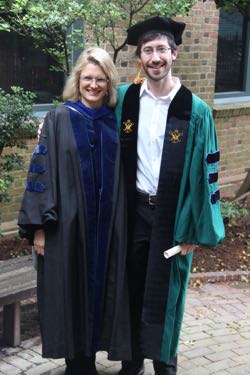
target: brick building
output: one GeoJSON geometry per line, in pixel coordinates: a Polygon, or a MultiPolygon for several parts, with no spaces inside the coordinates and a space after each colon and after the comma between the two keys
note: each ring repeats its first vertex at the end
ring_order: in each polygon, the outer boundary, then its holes
{"type": "MultiPolygon", "coordinates": [[[[194,6],[187,17],[176,17],[186,23],[186,27],[183,39],[183,44],[178,48],[179,54],[173,70],[174,74],[179,76],[184,84],[209,104],[212,108],[218,134],[221,153],[219,184],[222,196],[233,196],[246,176],[249,167],[250,121],[250,24],[239,14],[226,15],[215,8],[214,0],[207,0],[206,2],[200,1],[194,6]]],[[[1,210],[2,222],[15,223],[25,185],[26,171],[17,171],[15,175],[15,179],[11,191],[13,197],[11,202],[7,204],[1,204],[1,210]]],[[[118,56],[117,66],[121,83],[132,81],[136,74],[137,66],[133,48],[125,47],[118,56]]],[[[22,152],[28,164],[30,153],[36,141],[29,142],[29,149],[22,152]]],[[[109,46],[104,47],[109,51],[109,46]]]]}

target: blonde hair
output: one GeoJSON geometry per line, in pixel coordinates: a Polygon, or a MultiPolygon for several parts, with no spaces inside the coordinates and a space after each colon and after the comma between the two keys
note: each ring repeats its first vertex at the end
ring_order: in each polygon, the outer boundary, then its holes
{"type": "Polygon", "coordinates": [[[75,102],[80,99],[79,82],[81,72],[85,68],[87,64],[91,63],[99,66],[104,72],[108,79],[108,84],[106,100],[106,104],[113,108],[116,104],[117,100],[117,93],[116,88],[118,77],[116,68],[110,56],[104,49],[95,47],[91,47],[83,51],[78,58],[66,83],[63,92],[63,100],[65,101],[69,100],[75,102]]]}

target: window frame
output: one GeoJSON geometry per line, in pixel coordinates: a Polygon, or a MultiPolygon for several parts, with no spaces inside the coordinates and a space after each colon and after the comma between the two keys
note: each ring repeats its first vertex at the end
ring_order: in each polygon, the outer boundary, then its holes
{"type": "Polygon", "coordinates": [[[250,102],[250,21],[247,21],[247,30],[246,41],[245,62],[245,69],[243,73],[243,80],[244,90],[240,91],[219,92],[215,92],[214,95],[214,104],[227,104],[231,103],[250,102]]]}
{"type": "MultiPolygon", "coordinates": [[[[35,114],[38,118],[41,118],[45,116],[49,110],[53,108],[53,104],[51,103],[45,103],[41,104],[34,104],[33,109],[33,110],[35,114]]],[[[71,62],[73,66],[77,60],[79,56],[82,51],[82,49],[80,50],[73,46],[71,56],[71,62]]],[[[81,20],[74,22],[70,27],[68,32],[70,33],[75,29],[77,29],[82,28],[84,31],[84,22],[81,20]]],[[[64,78],[64,84],[67,78],[65,73],[64,78]]],[[[83,38],[83,46],[85,45],[85,41],[83,38]]]]}

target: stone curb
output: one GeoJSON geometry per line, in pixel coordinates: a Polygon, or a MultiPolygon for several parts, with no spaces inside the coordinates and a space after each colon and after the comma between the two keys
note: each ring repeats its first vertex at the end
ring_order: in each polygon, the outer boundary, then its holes
{"type": "Polygon", "coordinates": [[[239,271],[221,271],[215,272],[195,273],[191,273],[190,277],[190,281],[191,283],[197,280],[204,282],[208,282],[213,283],[217,282],[234,281],[249,281],[250,279],[250,271],[243,271],[237,270],[239,271]]]}

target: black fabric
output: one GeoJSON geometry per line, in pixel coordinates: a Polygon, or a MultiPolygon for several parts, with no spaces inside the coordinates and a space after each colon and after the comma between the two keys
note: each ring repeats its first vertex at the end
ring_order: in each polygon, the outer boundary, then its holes
{"type": "MultiPolygon", "coordinates": [[[[134,226],[138,224],[134,222],[136,216],[135,211],[137,155],[137,141],[140,85],[130,85],[124,99],[122,115],[121,146],[127,184],[128,200],[128,234],[129,256],[128,260],[129,270],[129,283],[138,283],[136,276],[141,272],[140,277],[145,278],[145,294],[137,299],[143,298],[143,304],[141,320],[141,325],[132,323],[132,335],[140,329],[141,351],[144,357],[160,360],[166,308],[168,301],[168,290],[172,258],[165,260],[162,252],[173,245],[173,234],[176,210],[179,191],[185,159],[186,145],[192,106],[192,93],[182,85],[169,107],[165,134],[157,195],[157,199],[152,226],[152,232],[144,247],[143,262],[138,263],[136,259],[130,259],[130,252],[134,226]],[[133,132],[127,133],[124,125],[128,121],[133,123],[133,132]]],[[[140,295],[139,291],[135,293],[133,308],[136,304],[136,295],[140,295]]],[[[140,355],[135,351],[132,356],[140,355]]]]}
{"type": "Polygon", "coordinates": [[[129,28],[127,31],[128,35],[127,40],[127,44],[132,45],[137,45],[138,41],[143,34],[153,31],[164,32],[170,33],[175,41],[176,45],[180,45],[182,42],[182,34],[185,28],[185,23],[175,21],[170,18],[166,17],[162,17],[156,16],[137,23],[129,28]]]}
{"type": "Polygon", "coordinates": [[[137,200],[140,200],[145,203],[149,205],[154,205],[156,204],[157,196],[158,195],[154,195],[145,193],[139,191],[138,190],[136,194],[137,196],[137,200]]]}
{"type": "Polygon", "coordinates": [[[95,355],[88,357],[85,356],[84,353],[77,353],[75,357],[72,359],[65,359],[66,366],[65,375],[98,375],[95,364],[95,355]]]}
{"type": "Polygon", "coordinates": [[[211,203],[214,204],[219,200],[220,200],[220,192],[218,189],[215,193],[211,194],[211,203]]]}
{"type": "MultiPolygon", "coordinates": [[[[147,267],[150,241],[154,219],[155,210],[153,206],[149,206],[147,203],[137,199],[136,212],[136,217],[134,231],[133,242],[128,255],[129,284],[130,298],[131,327],[132,329],[132,346],[133,360],[124,362],[122,366],[124,373],[130,375],[130,372],[140,369],[144,356],[142,350],[140,335],[141,318],[142,314],[144,293],[145,293],[145,279],[147,267]]],[[[176,358],[171,359],[168,364],[158,361],[154,361],[154,368],[158,375],[175,375],[177,371],[177,356],[176,358]]],[[[122,373],[118,375],[123,375],[123,371],[122,373]]]]}
{"type": "Polygon", "coordinates": [[[127,203],[128,207],[128,247],[130,247],[130,243],[131,237],[133,233],[134,221],[134,213],[136,201],[136,182],[137,160],[137,142],[139,111],[139,99],[140,85],[131,85],[128,89],[123,101],[121,123],[120,137],[121,147],[121,156],[123,163],[127,194],[128,199],[127,203]],[[125,125],[127,121],[132,121],[133,124],[131,133],[126,133],[126,129],[125,125]]]}
{"type": "Polygon", "coordinates": [[[155,375],[176,375],[177,373],[177,357],[171,358],[168,364],[158,361],[153,361],[153,366],[155,371],[155,375]]]}
{"type": "Polygon", "coordinates": [[[210,184],[211,184],[215,182],[217,182],[218,178],[218,172],[213,172],[215,173],[209,173],[208,177],[209,183],[210,184]]]}
{"type": "Polygon", "coordinates": [[[217,151],[213,153],[209,153],[206,158],[206,162],[209,164],[213,164],[219,161],[220,159],[220,153],[221,152],[217,151]]]}
{"type": "MultiPolygon", "coordinates": [[[[38,256],[38,286],[37,291],[43,349],[42,356],[47,357],[72,359],[80,351],[86,356],[92,355],[92,340],[89,332],[88,309],[88,297],[86,247],[86,203],[83,198],[84,194],[79,158],[68,111],[66,107],[59,107],[47,114],[40,141],[48,150],[48,154],[38,155],[41,164],[41,158],[45,158],[45,172],[39,177],[46,186],[45,193],[28,192],[26,191],[20,212],[18,222],[22,231],[22,235],[32,237],[30,233],[36,228],[42,226],[45,230],[45,257],[38,256]]],[[[105,304],[102,308],[102,326],[98,348],[108,351],[110,359],[125,359],[130,358],[130,337],[126,277],[126,220],[125,199],[120,166],[118,149],[117,157],[115,161],[115,177],[114,190],[112,199],[114,204],[109,231],[109,250],[107,259],[103,300],[105,304]]]]}
{"type": "MultiPolygon", "coordinates": [[[[178,197],[180,185],[185,158],[186,146],[186,142],[188,134],[188,128],[191,112],[191,95],[182,86],[170,105],[165,134],[165,138],[162,156],[162,161],[160,171],[159,182],[157,192],[157,200],[155,216],[153,225],[147,273],[146,288],[144,299],[144,307],[142,320],[145,327],[144,334],[150,338],[151,329],[150,324],[153,330],[155,326],[161,327],[164,323],[165,317],[166,302],[168,297],[168,283],[172,258],[167,262],[163,261],[162,251],[173,246],[173,234],[178,197]],[[182,134],[180,143],[171,143],[171,133],[177,129],[182,134]]],[[[145,350],[155,352],[159,349],[154,348],[154,339],[149,342],[148,338],[142,341],[145,343],[145,350]]]]}
{"type": "Polygon", "coordinates": [[[140,360],[122,361],[122,368],[117,375],[143,375],[144,373],[144,366],[143,359],[140,360]]]}
{"type": "Polygon", "coordinates": [[[135,221],[133,237],[131,242],[131,246],[128,250],[128,277],[129,285],[130,307],[131,330],[132,346],[132,357],[134,361],[145,357],[142,351],[141,334],[141,325],[142,313],[145,289],[145,284],[148,262],[148,257],[152,227],[154,216],[154,208],[139,200],[137,200],[135,216],[135,221]]]}

